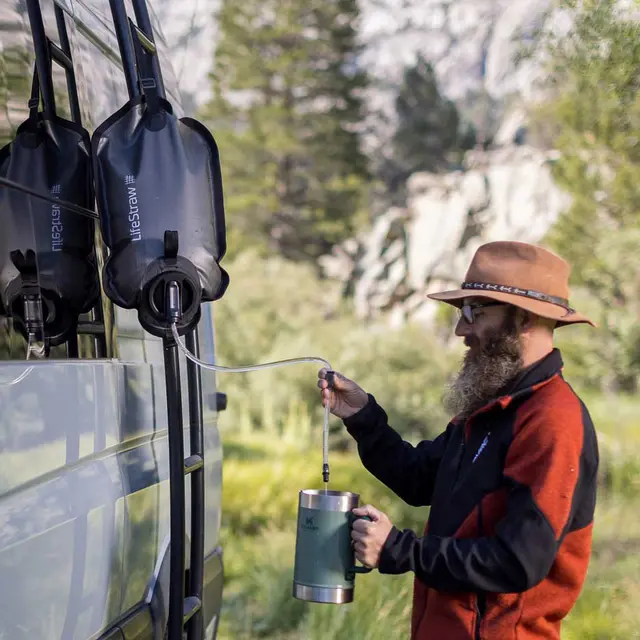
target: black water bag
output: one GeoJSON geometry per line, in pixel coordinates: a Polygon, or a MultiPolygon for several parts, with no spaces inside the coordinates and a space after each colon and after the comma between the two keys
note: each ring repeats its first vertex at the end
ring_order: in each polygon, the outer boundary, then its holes
{"type": "Polygon", "coordinates": [[[49,105],[39,112],[39,82],[35,71],[29,118],[19,126],[14,140],[0,151],[0,175],[18,185],[49,197],[49,201],[34,196],[18,188],[3,186],[0,190],[0,296],[5,315],[12,317],[16,328],[27,338],[34,321],[39,322],[41,337],[51,347],[74,338],[79,315],[88,311],[97,303],[100,290],[94,251],[94,220],[64,208],[65,201],[88,210],[93,210],[93,195],[89,135],[79,124],[60,118],[49,105]],[[37,308],[40,319],[31,314],[37,308]]]}
{"type": "Polygon", "coordinates": [[[180,285],[182,314],[177,328],[182,335],[200,319],[200,303],[219,299],[228,287],[229,277],[219,264],[226,250],[226,242],[222,182],[218,149],[213,137],[205,127],[194,119],[176,117],[169,102],[159,96],[147,54],[136,45],[136,57],[142,94],[134,97],[96,129],[92,138],[97,199],[104,239],[111,252],[102,272],[105,294],[116,304],[125,308],[137,308],[140,324],[153,335],[166,336],[168,326],[165,305],[168,284],[173,281],[180,285]]]}

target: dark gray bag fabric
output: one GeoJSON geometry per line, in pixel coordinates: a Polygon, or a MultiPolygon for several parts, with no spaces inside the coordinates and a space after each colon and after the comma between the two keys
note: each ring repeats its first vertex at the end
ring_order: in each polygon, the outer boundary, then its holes
{"type": "Polygon", "coordinates": [[[161,336],[165,286],[171,280],[179,281],[182,291],[183,327],[200,319],[200,303],[221,298],[229,283],[229,276],[218,264],[226,251],[226,238],[222,181],[218,148],[212,135],[202,124],[191,118],[177,119],[169,102],[158,96],[154,81],[144,77],[144,64],[138,51],[138,67],[143,95],[133,98],[97,128],[92,137],[95,183],[103,237],[110,250],[103,272],[103,284],[106,295],[116,304],[125,308],[136,308],[143,328],[161,336]],[[165,242],[167,232],[176,232],[177,242],[165,242]]]}
{"type": "MultiPolygon", "coordinates": [[[[100,291],[94,248],[94,221],[57,205],[32,196],[20,190],[3,186],[0,191],[0,298],[5,314],[11,316],[18,329],[26,336],[23,304],[25,294],[39,294],[42,301],[45,339],[51,347],[63,343],[75,333],[79,314],[89,311],[97,302],[100,291]]],[[[79,124],[63,119],[47,108],[39,112],[39,85],[35,72],[29,118],[19,126],[14,140],[0,151],[0,175],[32,190],[92,210],[94,198],[92,183],[89,134],[79,124]]]]}

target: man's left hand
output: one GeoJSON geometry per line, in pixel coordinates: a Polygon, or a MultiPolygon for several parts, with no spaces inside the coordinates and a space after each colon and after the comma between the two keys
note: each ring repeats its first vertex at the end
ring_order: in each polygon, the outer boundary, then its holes
{"type": "Polygon", "coordinates": [[[353,509],[353,514],[361,517],[353,522],[351,535],[354,545],[356,558],[366,567],[375,568],[379,566],[380,555],[385,542],[393,526],[387,515],[370,505],[366,505],[353,509]],[[372,521],[361,519],[362,516],[368,516],[372,521]]]}

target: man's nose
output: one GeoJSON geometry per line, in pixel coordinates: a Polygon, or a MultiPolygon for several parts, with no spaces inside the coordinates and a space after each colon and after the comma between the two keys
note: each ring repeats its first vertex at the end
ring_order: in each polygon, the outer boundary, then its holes
{"type": "Polygon", "coordinates": [[[456,325],[455,330],[455,335],[459,337],[466,337],[472,335],[473,331],[473,327],[463,318],[465,317],[460,317],[456,325]]]}

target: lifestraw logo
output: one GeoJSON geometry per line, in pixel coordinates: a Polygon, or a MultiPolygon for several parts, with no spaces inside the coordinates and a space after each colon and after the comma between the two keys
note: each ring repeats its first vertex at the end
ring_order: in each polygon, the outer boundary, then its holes
{"type": "Polygon", "coordinates": [[[128,219],[129,221],[129,234],[132,242],[138,241],[142,239],[140,218],[139,211],[135,176],[131,175],[126,175],[124,179],[124,183],[127,190],[129,209],[128,219]]]}
{"type": "MultiPolygon", "coordinates": [[[[57,204],[53,204],[51,210],[51,248],[52,252],[58,252],[63,250],[63,237],[64,227],[61,218],[61,207],[57,204]]],[[[61,184],[55,184],[51,189],[51,194],[57,198],[58,198],[61,192],[61,184]]]]}

